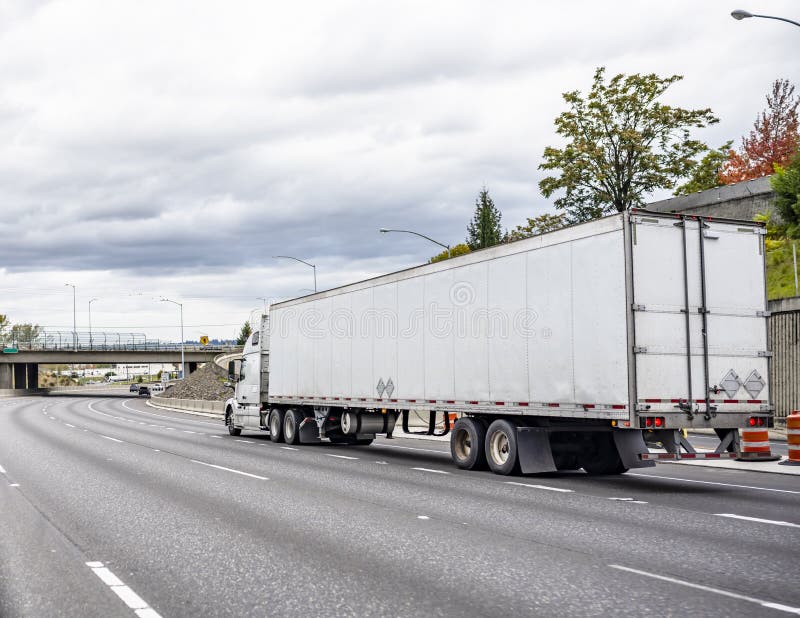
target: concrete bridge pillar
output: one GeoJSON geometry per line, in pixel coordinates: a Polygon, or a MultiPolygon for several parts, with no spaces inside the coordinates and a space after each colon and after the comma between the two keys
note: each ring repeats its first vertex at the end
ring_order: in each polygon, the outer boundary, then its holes
{"type": "Polygon", "coordinates": [[[27,387],[26,372],[26,364],[18,363],[13,365],[14,383],[14,389],[24,389],[27,387]]]}
{"type": "Polygon", "coordinates": [[[39,368],[37,363],[28,363],[24,366],[26,367],[27,381],[27,388],[34,389],[39,387],[39,368]]]}
{"type": "Polygon", "coordinates": [[[12,374],[12,365],[9,363],[0,363],[0,389],[9,389],[13,388],[12,374]]]}

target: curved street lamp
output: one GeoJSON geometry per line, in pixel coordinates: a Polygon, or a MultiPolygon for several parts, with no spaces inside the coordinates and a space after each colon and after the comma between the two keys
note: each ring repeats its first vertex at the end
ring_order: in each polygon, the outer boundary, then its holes
{"type": "Polygon", "coordinates": [[[316,267],[315,265],[310,263],[306,261],[295,257],[283,255],[279,255],[277,256],[271,256],[274,258],[279,259],[277,258],[290,259],[299,262],[308,266],[312,267],[313,271],[314,281],[314,292],[317,292],[316,267]]]}
{"type": "Polygon", "coordinates": [[[732,11],[731,16],[737,20],[741,20],[754,17],[759,18],[772,19],[786,22],[800,27],[800,22],[794,21],[786,18],[768,15],[754,14],[744,10],[739,9],[732,11]]]}
{"type": "Polygon", "coordinates": [[[184,345],[185,340],[184,335],[183,310],[183,304],[173,300],[164,297],[160,297],[160,302],[168,302],[179,306],[180,310],[181,341],[181,366],[180,379],[185,378],[184,345]]]}
{"type": "Polygon", "coordinates": [[[415,235],[423,238],[446,249],[449,258],[451,257],[451,253],[450,246],[442,243],[431,238],[425,235],[415,231],[410,230],[394,229],[380,228],[379,231],[381,233],[389,233],[393,232],[402,233],[407,233],[415,235]]]}
{"type": "Polygon", "coordinates": [[[93,349],[92,326],[91,317],[91,307],[92,303],[101,299],[97,298],[93,298],[88,301],[88,319],[89,323],[90,349],[93,349]]]}

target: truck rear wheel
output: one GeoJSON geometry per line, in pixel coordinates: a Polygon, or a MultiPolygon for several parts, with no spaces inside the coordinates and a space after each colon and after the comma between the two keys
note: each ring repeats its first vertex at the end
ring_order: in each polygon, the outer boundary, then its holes
{"type": "Polygon", "coordinates": [[[300,412],[293,409],[289,409],[284,413],[283,432],[283,436],[286,443],[292,445],[299,444],[300,440],[300,425],[305,417],[300,412]]]}
{"type": "Polygon", "coordinates": [[[450,447],[452,459],[459,468],[470,470],[486,469],[486,458],[484,448],[486,433],[485,425],[480,421],[469,417],[465,417],[457,420],[451,432],[450,447]]]}
{"type": "Polygon", "coordinates": [[[491,470],[497,474],[508,475],[519,471],[517,428],[512,422],[502,419],[498,419],[491,424],[486,434],[485,447],[486,460],[491,470]]]}
{"type": "Polygon", "coordinates": [[[226,409],[226,416],[225,421],[229,431],[229,435],[233,436],[237,436],[241,435],[241,428],[234,428],[234,421],[233,412],[231,408],[226,409]]]}
{"type": "Polygon", "coordinates": [[[275,407],[270,413],[269,422],[270,440],[276,443],[282,442],[284,437],[283,434],[284,411],[275,407]]]}

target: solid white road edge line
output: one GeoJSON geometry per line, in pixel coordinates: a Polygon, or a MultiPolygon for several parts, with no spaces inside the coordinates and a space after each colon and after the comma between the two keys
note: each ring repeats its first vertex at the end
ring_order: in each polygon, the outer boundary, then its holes
{"type": "Polygon", "coordinates": [[[574,490],[542,485],[521,483],[519,482],[506,481],[505,484],[545,490],[566,493],[574,493],[574,490]]]}
{"type": "Polygon", "coordinates": [[[348,456],[343,455],[331,454],[324,454],[329,457],[344,459],[349,460],[356,460],[360,458],[356,457],[348,456]]]}
{"type": "Polygon", "coordinates": [[[410,469],[415,470],[427,472],[441,474],[450,474],[449,472],[440,470],[424,468],[420,467],[415,467],[410,469]]]}
{"type": "Polygon", "coordinates": [[[721,517],[736,519],[753,522],[769,524],[781,526],[800,528],[799,524],[783,521],[772,520],[726,513],[717,513],[714,515],[721,517]]]}
{"type": "Polygon", "coordinates": [[[628,476],[632,476],[650,478],[657,478],[692,483],[706,484],[720,486],[749,489],[782,493],[794,494],[799,495],[800,491],[771,488],[760,487],[726,483],[721,482],[707,481],[674,477],[663,476],[651,474],[643,474],[630,472],[625,475],[628,476]]]}
{"type": "Polygon", "coordinates": [[[93,561],[85,563],[103,583],[107,585],[129,608],[134,610],[138,617],[157,618],[161,616],[154,610],[140,597],[129,587],[122,582],[114,573],[104,566],[102,562],[93,561]]]}
{"type": "Polygon", "coordinates": [[[229,468],[213,464],[197,460],[191,459],[190,461],[194,463],[230,472],[241,475],[254,478],[261,480],[269,480],[268,478],[234,469],[229,468]]]}
{"type": "Polygon", "coordinates": [[[793,607],[767,601],[760,599],[702,585],[670,577],[655,574],[619,565],[610,564],[609,567],[668,582],[683,586],[713,593],[743,601],[757,604],[769,608],[796,614],[800,614],[800,607],[793,607]]]}
{"type": "Polygon", "coordinates": [[[100,436],[104,438],[118,443],[122,443],[124,441],[108,436],[107,436],[100,434],[100,436]]]}

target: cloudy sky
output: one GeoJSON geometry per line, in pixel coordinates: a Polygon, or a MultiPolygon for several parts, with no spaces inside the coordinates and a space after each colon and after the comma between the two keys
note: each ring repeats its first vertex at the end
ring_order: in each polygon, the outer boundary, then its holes
{"type": "Polygon", "coordinates": [[[748,131],[773,80],[782,76],[800,84],[800,28],[769,20],[734,21],[728,14],[736,8],[799,19],[800,5],[796,0],[755,0],[743,6],[723,1],[435,1],[227,1],[0,0],[0,310],[14,322],[36,322],[50,329],[72,329],[72,283],[77,286],[77,328],[87,330],[90,298],[94,330],[140,332],[154,338],[177,340],[177,307],[154,300],[163,295],[184,303],[187,338],[231,336],[262,300],[295,297],[314,285],[310,268],[271,256],[291,254],[317,264],[320,289],[424,262],[438,249],[411,235],[377,233],[379,227],[412,228],[452,245],[463,240],[480,186],[487,185],[508,229],[553,207],[537,190],[543,147],[558,144],[552,120],[564,109],[561,92],[589,87],[595,66],[606,66],[609,73],[653,72],[686,76],[666,94],[668,102],[688,107],[711,107],[722,122],[695,135],[715,147],[748,131]]]}

